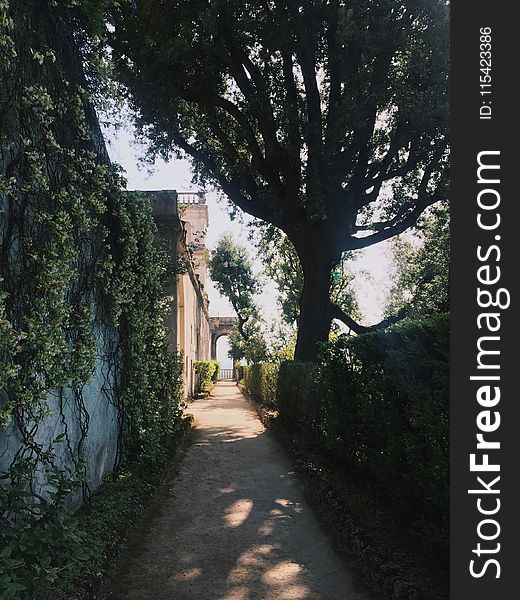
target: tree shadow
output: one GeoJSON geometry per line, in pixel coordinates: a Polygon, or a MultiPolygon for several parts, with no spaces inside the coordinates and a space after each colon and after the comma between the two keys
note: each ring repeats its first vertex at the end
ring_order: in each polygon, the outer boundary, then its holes
{"type": "MultiPolygon", "coordinates": [[[[250,414],[245,420],[208,425],[199,428],[192,445],[180,464],[178,475],[169,482],[170,492],[152,521],[148,523],[140,545],[132,548],[117,576],[117,581],[109,597],[114,599],[237,600],[365,600],[368,596],[352,578],[332,549],[305,502],[288,463],[277,444],[261,427],[252,427],[250,414]]],[[[230,419],[241,398],[219,396],[205,400],[203,405],[197,407],[197,416],[203,421],[206,411],[228,411],[230,419]]]]}

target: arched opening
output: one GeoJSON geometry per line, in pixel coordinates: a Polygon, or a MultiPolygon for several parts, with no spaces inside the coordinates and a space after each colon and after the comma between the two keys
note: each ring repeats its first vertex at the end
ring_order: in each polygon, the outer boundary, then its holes
{"type": "Polygon", "coordinates": [[[222,335],[217,339],[216,346],[216,358],[220,365],[220,379],[228,379],[232,378],[232,374],[233,364],[232,359],[228,356],[229,348],[229,339],[227,335],[222,335]]]}
{"type": "Polygon", "coordinates": [[[230,369],[233,367],[232,360],[228,355],[229,349],[229,340],[227,335],[223,335],[218,338],[217,343],[217,354],[216,359],[220,364],[222,369],[230,369]]]}

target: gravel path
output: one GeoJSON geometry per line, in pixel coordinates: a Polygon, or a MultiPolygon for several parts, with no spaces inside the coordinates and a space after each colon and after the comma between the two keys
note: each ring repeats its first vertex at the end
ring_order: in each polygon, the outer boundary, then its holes
{"type": "Polygon", "coordinates": [[[370,598],[358,586],[342,561],[335,554],[306,502],[292,473],[290,464],[275,440],[266,432],[249,403],[233,382],[219,382],[208,399],[195,401],[190,408],[195,418],[196,434],[179,467],[179,472],[169,484],[170,490],[137,547],[133,549],[117,577],[116,587],[110,597],[122,600],[363,600],[370,598]]]}

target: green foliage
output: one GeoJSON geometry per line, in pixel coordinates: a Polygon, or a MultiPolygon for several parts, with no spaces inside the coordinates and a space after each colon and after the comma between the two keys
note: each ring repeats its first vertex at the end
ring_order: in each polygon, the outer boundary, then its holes
{"type": "Polygon", "coordinates": [[[373,333],[348,339],[342,339],[326,348],[321,359],[318,385],[322,396],[320,420],[321,437],[325,446],[369,476],[375,486],[402,516],[407,516],[413,529],[438,548],[445,548],[448,539],[449,489],[449,315],[440,315],[429,320],[401,324],[384,333],[373,333]]]}
{"type": "Polygon", "coordinates": [[[218,382],[220,375],[221,366],[219,361],[212,361],[215,366],[212,377],[212,381],[214,385],[218,382]]]}
{"type": "MultiPolygon", "coordinates": [[[[163,293],[165,280],[172,267],[154,241],[155,229],[149,206],[140,197],[124,193],[125,182],[104,157],[83,76],[80,58],[70,41],[77,22],[59,6],[43,2],[17,3],[0,2],[0,49],[10,49],[8,58],[0,64],[0,113],[7,118],[0,120],[0,229],[2,233],[0,275],[0,426],[12,428],[12,436],[21,442],[0,486],[0,597],[24,600],[69,597],[75,579],[95,569],[103,557],[89,531],[83,531],[74,518],[68,518],[65,505],[71,494],[90,499],[82,444],[89,431],[89,415],[83,390],[100,362],[109,370],[99,401],[116,405],[120,424],[116,478],[157,472],[184,422],[182,414],[181,361],[169,350],[164,318],[172,302],[163,293]],[[51,398],[58,398],[64,430],[53,439],[43,441],[51,398]],[[69,443],[63,400],[68,397],[82,435],[78,445],[69,443]]],[[[98,532],[110,532],[112,510],[98,532]]]]}
{"type": "Polygon", "coordinates": [[[319,395],[316,383],[317,368],[315,363],[294,361],[295,362],[285,362],[280,365],[280,370],[277,393],[277,404],[281,419],[285,422],[296,428],[300,427],[311,433],[316,429],[317,424],[319,404],[316,400],[319,395]]]}
{"type": "Polygon", "coordinates": [[[256,402],[271,408],[276,408],[276,398],[279,364],[263,363],[261,364],[254,364],[250,366],[240,366],[239,378],[242,382],[246,390],[256,402]]]}
{"type": "Polygon", "coordinates": [[[400,517],[407,520],[412,530],[422,542],[439,552],[445,551],[448,543],[449,439],[449,316],[444,314],[428,319],[403,323],[388,330],[352,337],[342,336],[324,347],[318,363],[288,362],[280,364],[278,374],[270,364],[241,367],[244,385],[254,398],[263,403],[269,393],[269,405],[278,407],[280,418],[291,427],[300,429],[319,447],[350,469],[400,517]],[[270,379],[266,393],[262,377],[265,368],[270,379]],[[276,387],[276,401],[270,394],[276,387]]]}
{"type": "MultiPolygon", "coordinates": [[[[63,495],[73,490],[78,484],[77,475],[70,478],[55,468],[51,478],[56,486],[56,492],[47,500],[35,497],[29,486],[32,465],[27,461],[19,461],[16,467],[18,480],[14,486],[5,481],[0,486],[0,505],[4,512],[8,506],[10,510],[10,519],[5,519],[5,512],[0,517],[0,594],[3,599],[50,599],[61,586],[68,587],[72,579],[80,574],[75,564],[86,552],[82,545],[87,539],[78,532],[75,522],[63,521],[63,512],[61,504],[63,495]]],[[[4,473],[3,480],[8,477],[4,473]]]]}
{"type": "Polygon", "coordinates": [[[236,361],[244,359],[250,364],[268,361],[270,356],[267,337],[264,320],[255,312],[252,311],[248,313],[247,320],[240,325],[240,329],[234,331],[228,336],[229,344],[229,357],[236,361]]]}
{"type": "Polygon", "coordinates": [[[259,282],[253,273],[251,261],[246,248],[234,242],[231,236],[223,235],[218,241],[216,247],[212,252],[209,266],[211,277],[219,292],[229,300],[239,317],[247,311],[255,309],[254,297],[261,289],[259,282]]]}
{"type": "MultiPolygon", "coordinates": [[[[142,510],[143,501],[150,495],[153,486],[141,477],[126,475],[115,481],[104,484],[99,492],[93,496],[91,505],[75,516],[64,518],[62,507],[55,504],[42,505],[33,504],[36,514],[29,514],[24,520],[22,525],[6,527],[2,535],[2,550],[0,554],[0,590],[4,599],[52,600],[57,597],[66,597],[70,600],[83,597],[79,590],[88,591],[103,572],[108,558],[118,553],[118,546],[128,529],[138,518],[142,510]]],[[[20,492],[6,487],[3,492],[20,499],[20,492]]]]}
{"type": "MultiPolygon", "coordinates": [[[[273,280],[278,289],[278,300],[283,318],[286,324],[295,326],[298,322],[300,313],[300,299],[302,292],[304,280],[304,276],[298,255],[294,246],[287,235],[277,228],[258,222],[256,226],[256,235],[251,236],[255,239],[259,259],[263,265],[267,276],[273,280]]],[[[354,259],[354,255],[351,251],[342,254],[340,262],[333,269],[331,275],[330,299],[354,319],[359,317],[359,309],[355,293],[351,284],[354,277],[350,270],[349,265],[354,259]]]]}
{"type": "Polygon", "coordinates": [[[216,247],[211,253],[210,268],[210,275],[220,293],[228,299],[233,307],[238,318],[238,327],[229,337],[230,348],[229,355],[234,361],[244,359],[250,363],[268,360],[268,350],[264,328],[264,321],[260,315],[254,298],[261,290],[261,284],[253,273],[251,260],[246,248],[238,244],[228,235],[223,235],[219,240],[216,247]]]}
{"type": "Polygon", "coordinates": [[[450,232],[449,209],[448,203],[442,203],[432,209],[419,220],[417,227],[418,244],[398,238],[393,243],[394,282],[389,294],[386,310],[386,314],[396,314],[401,308],[407,307],[410,318],[418,318],[448,311],[449,307],[450,232]]]}
{"type": "Polygon", "coordinates": [[[216,361],[195,361],[193,365],[195,376],[195,394],[208,394],[218,380],[220,372],[220,364],[216,361]]]}

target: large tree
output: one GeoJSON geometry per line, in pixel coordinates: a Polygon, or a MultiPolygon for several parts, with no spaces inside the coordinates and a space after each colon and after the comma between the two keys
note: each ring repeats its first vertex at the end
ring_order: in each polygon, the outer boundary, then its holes
{"type": "MultiPolygon", "coordinates": [[[[297,326],[300,318],[300,307],[299,302],[303,288],[304,278],[298,255],[289,238],[282,232],[271,225],[258,225],[253,231],[251,237],[257,248],[257,255],[263,266],[268,277],[273,280],[278,290],[278,301],[281,311],[282,318],[287,325],[297,326]]],[[[351,317],[355,318],[359,316],[359,309],[352,283],[354,276],[349,267],[353,259],[352,253],[344,253],[332,272],[330,292],[330,297],[335,306],[351,317]]]]}
{"type": "Polygon", "coordinates": [[[222,296],[229,300],[238,318],[238,333],[246,341],[248,337],[248,331],[247,327],[248,321],[254,321],[258,314],[258,309],[254,298],[261,290],[260,282],[253,272],[251,260],[245,247],[235,242],[230,235],[222,235],[218,241],[216,247],[211,253],[209,265],[211,279],[222,296]]]}
{"type": "Polygon", "coordinates": [[[328,333],[333,315],[349,321],[349,316],[335,309],[330,299],[331,272],[345,251],[363,248],[388,239],[412,227],[425,208],[446,196],[447,178],[448,9],[445,0],[179,0],[168,2],[141,0],[114,16],[113,53],[121,80],[126,84],[138,116],[138,126],[151,142],[151,150],[168,156],[177,150],[192,157],[199,179],[216,183],[238,208],[285,231],[297,251],[304,275],[296,353],[298,359],[312,360],[328,333]]]}

